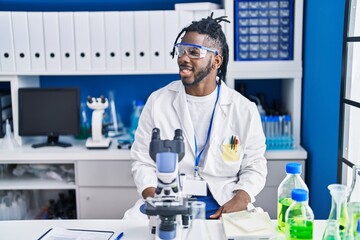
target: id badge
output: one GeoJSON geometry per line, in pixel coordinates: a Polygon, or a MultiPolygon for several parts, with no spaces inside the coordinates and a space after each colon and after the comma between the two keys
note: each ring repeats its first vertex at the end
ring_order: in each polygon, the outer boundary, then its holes
{"type": "Polygon", "coordinates": [[[207,196],[207,185],[206,181],[200,178],[201,177],[185,176],[182,184],[183,185],[182,190],[183,193],[188,195],[207,196]]]}

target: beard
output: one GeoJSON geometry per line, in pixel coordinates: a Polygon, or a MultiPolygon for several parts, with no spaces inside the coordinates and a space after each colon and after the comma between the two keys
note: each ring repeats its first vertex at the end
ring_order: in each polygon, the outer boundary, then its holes
{"type": "Polygon", "coordinates": [[[211,71],[211,65],[212,57],[211,57],[206,67],[201,69],[200,69],[198,73],[194,74],[194,81],[190,83],[188,83],[184,81],[182,81],[184,86],[186,87],[190,87],[198,85],[201,81],[205,79],[205,77],[209,75],[211,71]]]}

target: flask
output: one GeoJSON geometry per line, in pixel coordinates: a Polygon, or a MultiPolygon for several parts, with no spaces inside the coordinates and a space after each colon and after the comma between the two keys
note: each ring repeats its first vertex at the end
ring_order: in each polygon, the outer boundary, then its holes
{"type": "Polygon", "coordinates": [[[137,128],[139,119],[144,105],[143,101],[139,100],[133,102],[133,110],[131,114],[130,121],[131,119],[130,128],[130,136],[132,141],[134,140],[135,132],[137,128]]]}
{"type": "Polygon", "coordinates": [[[352,202],[348,203],[349,220],[349,224],[347,229],[346,234],[344,239],[349,240],[360,240],[360,202],[352,202]]]}
{"type": "Polygon", "coordinates": [[[352,169],[353,169],[352,180],[351,186],[349,191],[348,202],[360,202],[360,165],[354,165],[352,169]]]}
{"type": "Polygon", "coordinates": [[[207,240],[211,239],[209,235],[209,231],[207,229],[205,219],[205,203],[200,201],[196,201],[191,204],[191,215],[192,217],[190,227],[188,231],[185,239],[188,240],[207,240]]]}
{"type": "Polygon", "coordinates": [[[314,215],[312,210],[308,204],[308,191],[303,189],[296,188],[292,190],[292,198],[293,202],[292,203],[286,212],[285,217],[286,224],[285,229],[287,239],[296,240],[313,240],[313,235],[314,215]]]}
{"type": "Polygon", "coordinates": [[[348,190],[347,186],[340,184],[330,184],[328,187],[329,190],[332,198],[332,201],[331,208],[328,220],[336,220],[339,225],[339,229],[340,237],[343,238],[345,234],[348,227],[348,219],[347,202],[348,190]]]}
{"type": "Polygon", "coordinates": [[[286,211],[292,202],[291,193],[294,188],[300,188],[304,189],[308,191],[307,187],[300,175],[302,171],[302,167],[300,163],[288,163],[286,166],[286,173],[287,175],[280,184],[278,188],[278,203],[277,208],[278,224],[278,228],[280,232],[284,232],[285,228],[285,215],[286,211]]]}
{"type": "Polygon", "coordinates": [[[339,225],[337,221],[338,220],[333,220],[331,219],[327,221],[326,230],[325,228],[324,234],[322,240],[341,240],[339,232],[339,225]]]}

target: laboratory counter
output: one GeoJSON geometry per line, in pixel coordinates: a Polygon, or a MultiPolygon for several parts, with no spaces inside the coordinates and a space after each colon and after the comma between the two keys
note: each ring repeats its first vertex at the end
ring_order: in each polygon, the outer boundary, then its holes
{"type": "MultiPolygon", "coordinates": [[[[22,239],[31,240],[35,240],[39,238],[50,229],[55,227],[76,229],[108,231],[113,231],[114,233],[110,239],[115,240],[122,231],[124,234],[121,240],[136,240],[140,239],[144,240],[148,239],[152,239],[149,230],[147,221],[123,220],[27,220],[25,221],[0,221],[0,238],[4,240],[18,240],[22,239]]],[[[225,239],[222,224],[220,220],[207,220],[206,223],[213,240],[218,240],[225,239]]],[[[314,227],[314,240],[320,240],[326,225],[326,220],[315,220],[314,227]]],[[[272,221],[276,224],[275,220],[272,221]]]]}

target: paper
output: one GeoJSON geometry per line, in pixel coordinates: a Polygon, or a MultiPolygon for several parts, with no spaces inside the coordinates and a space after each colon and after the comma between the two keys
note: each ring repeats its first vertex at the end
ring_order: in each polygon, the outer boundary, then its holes
{"type": "Polygon", "coordinates": [[[272,222],[267,212],[255,212],[239,211],[241,212],[227,213],[222,214],[222,221],[225,233],[227,239],[238,239],[236,240],[244,239],[251,240],[249,239],[267,238],[272,236],[276,236],[278,234],[275,226],[272,222]]]}
{"type": "Polygon", "coordinates": [[[111,238],[114,233],[113,231],[88,230],[86,229],[73,229],[57,228],[53,228],[48,230],[45,234],[38,239],[39,240],[65,240],[63,239],[70,240],[107,240],[111,238]]]}

